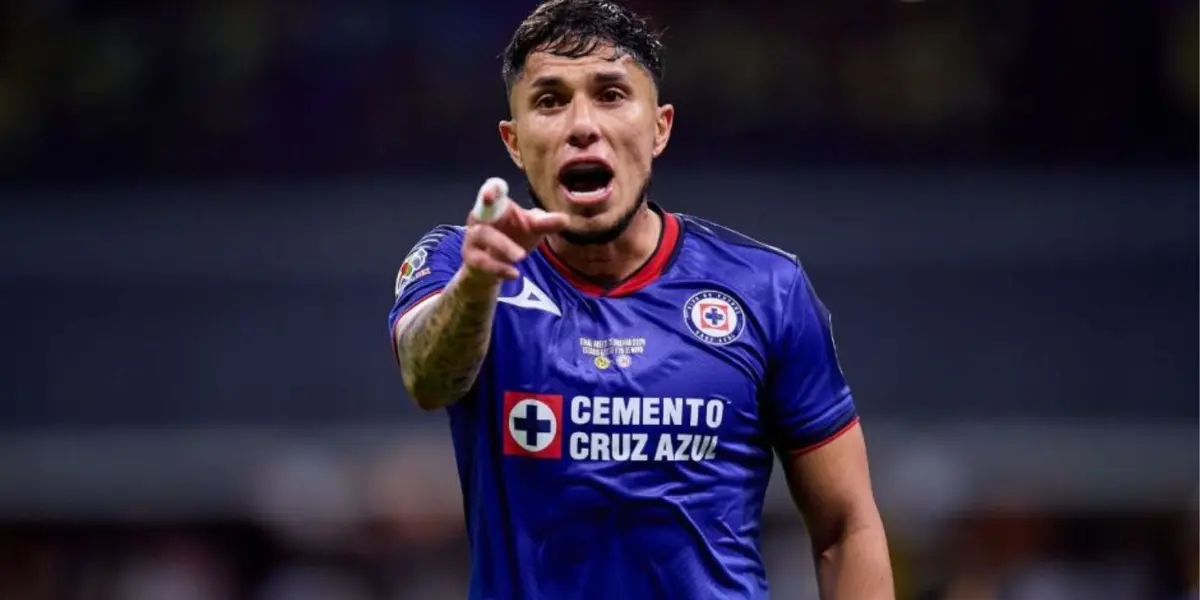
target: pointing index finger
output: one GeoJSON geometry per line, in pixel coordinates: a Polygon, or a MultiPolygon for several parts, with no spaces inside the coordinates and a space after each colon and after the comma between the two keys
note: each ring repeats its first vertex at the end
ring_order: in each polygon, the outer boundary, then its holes
{"type": "Polygon", "coordinates": [[[478,192],[476,202],[471,215],[478,221],[484,223],[492,223],[500,219],[508,207],[510,201],[508,197],[509,188],[506,181],[497,177],[492,177],[485,181],[478,192]]]}
{"type": "Polygon", "coordinates": [[[529,229],[531,233],[542,235],[554,234],[563,231],[567,226],[568,220],[566,215],[558,213],[548,213],[539,209],[529,210],[529,229]]]}

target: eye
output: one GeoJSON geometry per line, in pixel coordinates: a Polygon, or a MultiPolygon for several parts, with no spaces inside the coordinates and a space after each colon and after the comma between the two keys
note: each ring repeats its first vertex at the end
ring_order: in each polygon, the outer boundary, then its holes
{"type": "Polygon", "coordinates": [[[534,103],[535,108],[540,109],[550,109],[559,105],[559,101],[557,97],[552,94],[544,94],[538,97],[537,97],[534,103]]]}
{"type": "Polygon", "coordinates": [[[623,91],[617,88],[609,88],[604,90],[600,96],[600,101],[607,103],[615,103],[625,98],[625,95],[623,91]]]}

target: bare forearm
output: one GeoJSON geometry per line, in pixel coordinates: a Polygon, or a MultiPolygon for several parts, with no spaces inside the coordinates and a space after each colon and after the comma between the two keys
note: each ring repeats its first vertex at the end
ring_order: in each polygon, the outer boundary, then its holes
{"type": "Polygon", "coordinates": [[[847,531],[823,550],[817,549],[817,571],[822,600],[895,600],[893,579],[885,534],[882,525],[873,524],[847,531]]]}
{"type": "Polygon", "coordinates": [[[499,285],[469,276],[461,270],[431,305],[423,308],[403,325],[397,337],[397,353],[405,386],[421,408],[431,410],[453,404],[469,391],[479,373],[488,348],[499,285]]]}

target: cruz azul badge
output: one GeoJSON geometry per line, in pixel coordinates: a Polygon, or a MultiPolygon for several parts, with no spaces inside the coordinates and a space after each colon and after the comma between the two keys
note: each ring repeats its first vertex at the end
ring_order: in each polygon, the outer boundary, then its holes
{"type": "Polygon", "coordinates": [[[702,291],[690,297],[684,305],[683,312],[684,321],[694,336],[707,343],[715,345],[729,344],[739,338],[745,327],[745,321],[743,309],[734,298],[727,294],[716,291],[702,291]]]}

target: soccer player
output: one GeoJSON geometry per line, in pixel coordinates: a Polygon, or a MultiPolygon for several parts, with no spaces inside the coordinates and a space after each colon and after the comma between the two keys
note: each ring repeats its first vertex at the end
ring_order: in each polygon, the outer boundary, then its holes
{"type": "MultiPolygon", "coordinates": [[[[864,443],[854,402],[837,360],[828,315],[794,256],[702,219],[668,211],[647,199],[652,163],[667,147],[676,111],[657,97],[662,70],[659,37],[631,12],[607,0],[552,0],[536,8],[514,33],[502,59],[511,117],[499,124],[499,134],[515,166],[524,174],[535,210],[511,205],[498,221],[436,227],[418,241],[402,265],[388,322],[405,387],[421,408],[448,410],[471,547],[471,599],[763,599],[769,588],[759,549],[762,506],[776,454],[811,535],[823,599],[878,600],[894,598],[885,535],[871,489],[864,443]]],[[[496,202],[497,189],[483,192],[489,202],[496,202]]]]}

